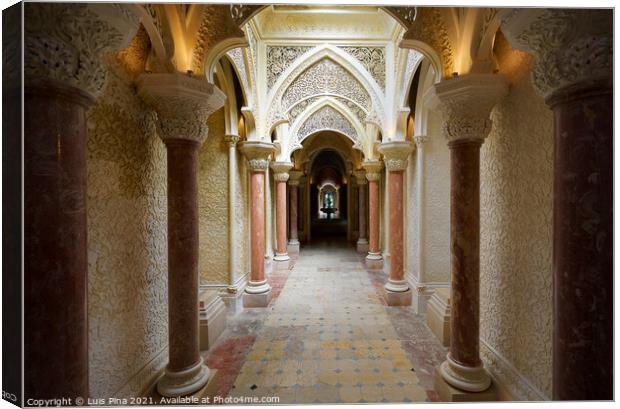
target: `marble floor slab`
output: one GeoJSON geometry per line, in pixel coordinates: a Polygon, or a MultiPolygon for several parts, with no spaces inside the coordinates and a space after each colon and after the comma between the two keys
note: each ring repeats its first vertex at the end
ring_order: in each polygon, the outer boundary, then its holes
{"type": "Polygon", "coordinates": [[[447,352],[426,326],[424,317],[416,315],[410,307],[386,307],[382,289],[387,277],[383,271],[365,269],[362,255],[356,253],[354,248],[342,240],[301,247],[300,253],[291,261],[289,269],[275,271],[267,277],[273,289],[273,299],[267,308],[244,309],[229,318],[227,329],[218,342],[206,355],[207,366],[217,370],[209,388],[212,394],[241,398],[279,397],[279,404],[312,403],[396,403],[437,401],[432,379],[433,369],[444,359],[447,352]]]}

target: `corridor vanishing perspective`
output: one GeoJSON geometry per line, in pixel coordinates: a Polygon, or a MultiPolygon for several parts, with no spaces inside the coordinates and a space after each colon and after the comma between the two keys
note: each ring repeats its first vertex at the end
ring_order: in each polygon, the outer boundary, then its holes
{"type": "Polygon", "coordinates": [[[231,399],[221,403],[372,403],[614,400],[613,148],[613,8],[446,7],[368,4],[303,4],[292,0],[292,4],[23,2],[4,10],[3,74],[4,224],[4,242],[3,323],[20,331],[5,332],[4,356],[16,362],[3,368],[3,397],[19,405],[117,405],[120,398],[135,403],[206,403],[203,398],[231,399]]]}
{"type": "Polygon", "coordinates": [[[319,403],[425,402],[439,400],[433,388],[432,370],[445,358],[446,350],[416,314],[397,307],[386,306],[381,292],[386,276],[380,271],[367,269],[353,247],[342,240],[321,242],[303,249],[290,271],[277,273],[274,284],[281,280],[282,290],[261,315],[247,310],[229,322],[229,328],[208,355],[206,362],[218,368],[221,359],[244,344],[243,353],[237,354],[234,362],[227,362],[227,368],[239,368],[237,378],[230,372],[214,378],[213,395],[228,395],[234,398],[278,396],[280,404],[319,403]],[[253,316],[254,320],[247,320],[247,315],[253,316]]]}

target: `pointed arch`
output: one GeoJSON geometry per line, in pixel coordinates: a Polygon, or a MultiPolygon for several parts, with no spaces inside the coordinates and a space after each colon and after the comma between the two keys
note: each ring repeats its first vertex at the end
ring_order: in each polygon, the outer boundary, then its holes
{"type": "Polygon", "coordinates": [[[364,139],[364,128],[355,114],[346,106],[332,97],[323,97],[310,105],[295,121],[292,125],[290,129],[288,145],[288,155],[296,150],[302,148],[303,141],[309,136],[317,132],[327,130],[333,131],[343,135],[353,142],[353,148],[358,150],[363,151],[364,139]],[[315,125],[310,122],[314,119],[319,121],[323,120],[323,123],[315,125]],[[331,126],[329,119],[339,119],[339,121],[331,122],[337,125],[331,126]],[[322,114],[325,118],[317,116],[322,114]]]}
{"type": "Polygon", "coordinates": [[[358,61],[349,54],[335,46],[330,44],[327,44],[316,47],[305,55],[305,57],[297,60],[288,68],[283,72],[270,90],[267,96],[267,104],[269,110],[266,116],[266,128],[270,129],[277,117],[281,116],[286,107],[282,107],[282,99],[285,93],[298,77],[316,64],[327,58],[337,65],[344,69],[354,79],[359,83],[368,95],[370,100],[369,105],[369,111],[374,114],[372,117],[382,120],[384,111],[382,92],[374,79],[370,78],[370,74],[366,70],[359,61],[358,61]]]}

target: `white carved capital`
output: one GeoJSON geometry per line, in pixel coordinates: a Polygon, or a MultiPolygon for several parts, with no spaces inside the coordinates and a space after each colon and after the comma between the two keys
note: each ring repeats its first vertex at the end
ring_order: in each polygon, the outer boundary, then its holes
{"type": "Polygon", "coordinates": [[[185,139],[197,141],[202,144],[208,135],[207,121],[209,116],[215,111],[223,106],[225,101],[225,95],[216,87],[205,80],[179,73],[165,74],[154,73],[150,74],[141,74],[138,80],[138,95],[157,112],[160,135],[162,139],[185,139]]]}
{"type": "Polygon", "coordinates": [[[303,176],[303,172],[298,170],[292,170],[288,172],[290,177],[288,183],[291,186],[299,186],[301,177],[303,176]]]}
{"type": "Polygon", "coordinates": [[[427,142],[429,138],[428,137],[427,135],[417,135],[413,137],[414,141],[414,142],[419,149],[423,144],[427,142]]]}
{"type": "Polygon", "coordinates": [[[536,63],[533,69],[533,83],[546,100],[558,91],[568,89],[581,89],[602,83],[610,87],[613,74],[613,9],[531,9],[514,9],[505,13],[501,30],[513,48],[533,53],[536,57],[536,63]]]}
{"type": "Polygon", "coordinates": [[[381,175],[381,171],[383,168],[383,163],[378,160],[363,161],[363,166],[366,171],[366,177],[368,181],[376,181],[380,180],[381,175]]]}
{"type": "Polygon", "coordinates": [[[353,172],[357,185],[363,185],[367,184],[366,173],[364,170],[357,170],[353,172]]]}
{"type": "Polygon", "coordinates": [[[240,138],[240,136],[239,135],[227,134],[229,135],[225,135],[224,140],[228,143],[230,147],[235,147],[238,142],[239,142],[240,138]]]}
{"type": "Polygon", "coordinates": [[[493,108],[508,92],[508,86],[503,76],[496,74],[469,74],[449,79],[433,85],[427,96],[431,105],[438,108],[443,112],[444,120],[443,130],[446,138],[450,141],[470,139],[485,139],[491,130],[492,124],[490,114],[493,108]]]}
{"type": "Polygon", "coordinates": [[[289,170],[293,167],[292,163],[288,162],[271,162],[271,169],[273,170],[274,178],[275,182],[287,182],[289,178],[289,170]]]}
{"type": "Polygon", "coordinates": [[[104,87],[107,71],[105,57],[106,53],[119,50],[127,46],[136,33],[140,22],[140,10],[138,5],[122,3],[24,3],[24,71],[27,84],[43,79],[59,81],[87,92],[96,97],[104,87]]]}
{"type": "Polygon", "coordinates": [[[268,169],[271,155],[274,151],[274,145],[271,143],[256,141],[244,141],[239,143],[239,150],[245,155],[248,160],[248,166],[253,171],[265,171],[268,169]]]}
{"type": "Polygon", "coordinates": [[[408,157],[414,148],[414,143],[407,141],[396,141],[392,142],[388,142],[380,144],[378,149],[383,155],[386,168],[390,171],[398,171],[406,169],[408,162],[408,157]]]}

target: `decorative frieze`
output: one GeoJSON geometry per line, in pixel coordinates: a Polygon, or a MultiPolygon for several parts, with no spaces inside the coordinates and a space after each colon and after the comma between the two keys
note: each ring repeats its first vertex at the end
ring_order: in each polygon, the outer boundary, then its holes
{"type": "Polygon", "coordinates": [[[24,11],[24,66],[26,83],[42,79],[56,80],[88,92],[96,97],[102,90],[106,79],[107,69],[105,62],[105,53],[126,47],[135,35],[139,26],[139,9],[137,5],[108,3],[26,3],[24,11]]]}
{"type": "Polygon", "coordinates": [[[188,139],[202,143],[206,139],[208,131],[207,120],[210,115],[224,105],[225,96],[218,88],[204,80],[178,73],[172,74],[142,74],[138,80],[138,95],[157,112],[161,139],[188,139]]]}

